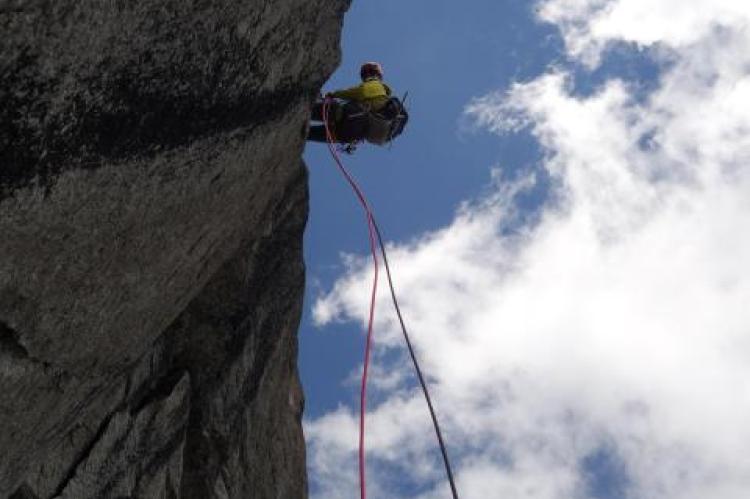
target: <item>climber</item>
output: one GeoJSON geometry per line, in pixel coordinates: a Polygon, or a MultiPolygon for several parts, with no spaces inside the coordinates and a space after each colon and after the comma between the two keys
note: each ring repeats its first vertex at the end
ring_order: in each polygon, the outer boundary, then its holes
{"type": "MultiPolygon", "coordinates": [[[[324,101],[317,102],[313,107],[311,115],[312,120],[323,121],[323,109],[325,102],[329,102],[328,114],[329,128],[339,143],[352,145],[364,140],[379,145],[387,143],[400,134],[408,121],[408,115],[399,99],[391,96],[392,92],[389,86],[383,82],[383,71],[381,65],[375,62],[367,62],[361,66],[360,75],[363,82],[355,87],[326,94],[324,101]]],[[[307,140],[321,142],[327,142],[325,125],[310,126],[307,140]]]]}

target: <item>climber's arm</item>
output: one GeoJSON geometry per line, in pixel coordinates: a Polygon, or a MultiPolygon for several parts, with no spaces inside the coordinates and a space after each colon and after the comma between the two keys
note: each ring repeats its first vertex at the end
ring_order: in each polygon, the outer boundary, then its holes
{"type": "Polygon", "coordinates": [[[343,99],[351,101],[362,101],[366,98],[361,84],[357,86],[342,90],[335,91],[331,93],[332,97],[343,99]]]}

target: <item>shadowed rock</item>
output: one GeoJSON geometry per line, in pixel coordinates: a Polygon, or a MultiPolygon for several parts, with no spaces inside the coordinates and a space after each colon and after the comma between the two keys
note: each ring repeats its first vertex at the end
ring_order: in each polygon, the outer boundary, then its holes
{"type": "Polygon", "coordinates": [[[301,239],[307,214],[306,172],[300,161],[310,100],[338,63],[341,21],[349,0],[268,2],[147,0],[137,1],[0,1],[0,291],[0,497],[27,498],[143,497],[184,498],[300,498],[306,496],[304,450],[300,422],[303,401],[296,370],[296,337],[304,285],[301,239]]]}

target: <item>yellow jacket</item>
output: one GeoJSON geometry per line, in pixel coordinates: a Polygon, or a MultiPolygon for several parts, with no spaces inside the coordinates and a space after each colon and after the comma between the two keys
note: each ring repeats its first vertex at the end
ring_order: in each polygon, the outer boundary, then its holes
{"type": "Polygon", "coordinates": [[[374,111],[378,111],[384,106],[391,94],[391,90],[388,85],[376,78],[369,78],[359,85],[343,90],[335,91],[330,94],[334,97],[357,102],[374,111]]]}

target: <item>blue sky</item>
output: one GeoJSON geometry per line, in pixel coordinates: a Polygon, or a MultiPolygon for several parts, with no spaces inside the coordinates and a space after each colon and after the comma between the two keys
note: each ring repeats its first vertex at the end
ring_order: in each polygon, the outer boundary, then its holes
{"type": "MultiPolygon", "coordinates": [[[[324,90],[355,84],[360,63],[375,59],[384,65],[387,81],[399,95],[409,90],[410,127],[390,150],[365,145],[345,161],[366,192],[388,241],[407,322],[429,373],[454,457],[463,498],[528,497],[547,499],[697,498],[740,499],[750,487],[750,465],[735,442],[750,438],[743,422],[750,416],[750,396],[743,381],[750,373],[750,319],[745,305],[750,299],[750,237],[735,229],[750,224],[749,185],[750,76],[747,52],[750,9],[729,0],[700,0],[690,9],[675,0],[581,0],[437,2],[355,1],[344,22],[343,63],[324,90]],[[705,427],[722,429],[708,436],[705,427]]],[[[306,395],[306,428],[313,499],[355,497],[357,377],[362,358],[365,307],[370,277],[366,223],[358,203],[322,144],[309,144],[304,156],[310,170],[311,214],[304,241],[308,283],[300,341],[300,368],[306,395]]],[[[372,497],[448,498],[425,408],[413,381],[386,296],[379,296],[368,449],[372,497]]]]}
{"type": "MultiPolygon", "coordinates": [[[[386,70],[386,80],[399,96],[408,90],[409,128],[390,150],[364,146],[352,157],[343,158],[365,190],[387,239],[405,240],[450,222],[458,204],[481,193],[490,180],[490,167],[501,164],[506,171],[531,167],[538,160],[539,150],[529,137],[510,137],[500,140],[485,133],[465,130],[464,107],[474,97],[536,75],[560,58],[561,42],[556,30],[534,20],[529,5],[515,1],[479,1],[464,5],[446,1],[433,2],[427,10],[423,4],[388,0],[380,2],[354,2],[345,20],[342,44],[343,62],[325,89],[345,88],[358,82],[359,65],[366,60],[379,60],[386,70]],[[372,19],[386,19],[386,28],[372,19]]],[[[325,145],[309,144],[304,157],[310,170],[311,212],[305,242],[308,273],[307,304],[311,304],[318,291],[329,288],[341,269],[340,253],[362,253],[368,249],[366,226],[359,204],[333,164],[325,145]]],[[[322,335],[311,324],[308,305],[300,335],[302,376],[308,396],[306,411],[312,418],[348,399],[350,390],[341,390],[340,382],[361,360],[361,338],[350,325],[328,327],[322,335]]]]}

